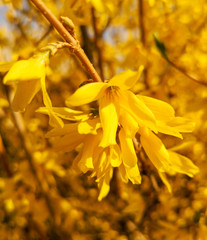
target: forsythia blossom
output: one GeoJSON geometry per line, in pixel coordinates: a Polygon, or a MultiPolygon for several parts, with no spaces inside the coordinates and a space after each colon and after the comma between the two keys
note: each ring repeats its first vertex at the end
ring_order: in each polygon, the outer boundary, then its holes
{"type": "MultiPolygon", "coordinates": [[[[15,111],[24,111],[26,106],[30,103],[38,91],[41,89],[43,94],[43,101],[50,113],[50,125],[54,126],[58,125],[63,126],[62,120],[55,116],[52,111],[52,104],[47,92],[45,84],[46,70],[49,61],[49,57],[50,51],[46,51],[42,52],[36,54],[32,57],[27,60],[21,60],[14,63],[9,70],[4,79],[2,83],[9,85],[16,85],[15,95],[12,102],[12,109],[15,111]]],[[[0,70],[1,72],[1,65],[0,70]]]]}
{"type": "MultiPolygon", "coordinates": [[[[112,177],[114,167],[118,167],[121,178],[124,182],[130,181],[135,184],[141,183],[141,178],[137,162],[137,158],[134,146],[135,135],[139,135],[141,145],[149,158],[153,164],[157,169],[162,180],[171,192],[171,188],[164,173],[175,174],[176,172],[186,174],[191,177],[199,171],[197,167],[188,158],[167,149],[162,142],[155,134],[159,132],[177,137],[182,138],[181,132],[191,132],[194,127],[193,122],[185,118],[175,117],[174,109],[168,104],[162,101],[148,97],[133,94],[129,89],[136,83],[144,67],[140,67],[138,72],[128,71],[118,74],[107,82],[101,83],[90,83],[81,87],[71,96],[67,99],[66,103],[71,106],[78,106],[98,100],[99,106],[99,116],[95,116],[91,114],[81,120],[81,115],[75,114],[73,119],[71,119],[71,114],[73,110],[69,110],[68,118],[66,108],[53,109],[54,114],[57,114],[61,118],[78,121],[75,123],[66,124],[63,128],[53,128],[46,136],[51,137],[55,136],[60,138],[55,146],[57,150],[70,151],[80,145],[83,145],[73,164],[75,168],[83,172],[92,171],[92,176],[96,176],[99,188],[100,187],[99,200],[106,196],[110,188],[109,184],[112,177]]],[[[42,112],[50,114],[47,110],[42,112]]]]}

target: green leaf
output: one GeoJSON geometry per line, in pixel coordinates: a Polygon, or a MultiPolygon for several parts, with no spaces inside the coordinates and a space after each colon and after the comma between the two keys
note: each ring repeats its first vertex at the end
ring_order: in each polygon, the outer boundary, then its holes
{"type": "Polygon", "coordinates": [[[166,48],[163,42],[161,42],[158,38],[155,33],[153,35],[156,46],[162,55],[167,61],[168,59],[166,52],[166,48]]]}

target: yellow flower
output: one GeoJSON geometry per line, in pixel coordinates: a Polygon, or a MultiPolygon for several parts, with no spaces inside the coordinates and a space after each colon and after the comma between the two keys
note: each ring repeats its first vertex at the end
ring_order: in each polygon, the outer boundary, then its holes
{"type": "MultiPolygon", "coordinates": [[[[141,184],[141,178],[137,163],[137,159],[135,151],[133,145],[132,139],[128,138],[125,133],[123,127],[119,133],[119,137],[120,145],[116,144],[117,145],[112,145],[104,148],[99,146],[99,143],[97,143],[97,147],[94,150],[92,160],[93,158],[93,162],[94,168],[92,175],[97,177],[96,181],[98,182],[98,186],[100,190],[98,198],[99,201],[107,195],[110,189],[110,181],[112,177],[113,173],[113,168],[117,166],[122,180],[126,183],[130,180],[134,184],[141,184]]],[[[98,138],[101,140],[102,135],[98,138]]]]}
{"type": "MultiPolygon", "coordinates": [[[[70,106],[77,106],[89,103],[96,100],[99,100],[99,113],[102,126],[103,130],[103,137],[100,143],[100,146],[105,147],[116,144],[116,136],[118,123],[125,125],[127,121],[129,126],[131,125],[135,127],[136,131],[132,130],[132,133],[136,132],[139,126],[146,127],[156,132],[157,132],[156,123],[155,117],[145,104],[140,100],[129,90],[136,82],[139,78],[143,69],[142,65],[137,73],[129,70],[116,75],[111,79],[107,82],[101,83],[90,83],[81,87],[71,96],[66,100],[66,104],[70,106]]],[[[128,133],[131,132],[129,129],[128,133]]]]}
{"type": "Polygon", "coordinates": [[[147,107],[148,107],[155,117],[156,121],[156,124],[158,132],[159,132],[181,138],[182,140],[182,136],[180,132],[186,133],[188,132],[192,132],[195,126],[195,123],[191,120],[186,118],[180,117],[175,117],[175,112],[172,106],[167,103],[160,100],[149,97],[138,95],[137,94],[137,98],[144,102],[147,107]]]}
{"type": "MultiPolygon", "coordinates": [[[[76,157],[73,162],[73,166],[75,169],[84,173],[88,171],[92,171],[92,176],[96,176],[96,180],[100,191],[98,199],[100,200],[107,195],[110,188],[110,181],[113,174],[113,168],[118,167],[122,180],[127,183],[129,179],[133,183],[141,183],[141,178],[137,164],[137,159],[132,140],[126,133],[122,127],[120,130],[118,136],[120,144],[111,145],[104,148],[100,146],[103,135],[103,131],[101,127],[100,119],[92,114],[84,114],[83,112],[74,110],[67,108],[53,108],[53,112],[59,117],[69,120],[76,121],[75,123],[65,124],[63,128],[56,127],[47,133],[46,137],[56,137],[54,148],[57,151],[61,151],[68,152],[73,150],[80,146],[78,155],[76,157]]],[[[48,115],[49,113],[47,108],[41,108],[37,111],[48,115]]]]}
{"type": "Polygon", "coordinates": [[[164,174],[164,172],[171,174],[180,173],[188,175],[190,177],[192,177],[199,172],[199,168],[195,165],[194,165],[190,159],[172,151],[166,149],[166,148],[162,142],[153,132],[146,128],[140,128],[139,130],[140,136],[140,140],[141,144],[150,160],[157,169],[159,173],[161,178],[168,188],[168,189],[171,193],[171,189],[164,174]]]}
{"type": "MultiPolygon", "coordinates": [[[[49,51],[45,51],[37,54],[27,60],[21,60],[14,63],[11,67],[4,79],[2,83],[9,85],[16,85],[15,95],[12,102],[12,107],[14,111],[24,111],[26,106],[30,103],[37,92],[41,89],[43,94],[43,101],[45,105],[50,113],[50,124],[53,126],[58,125],[63,126],[63,122],[57,117],[53,114],[52,109],[52,104],[47,92],[45,84],[46,69],[49,59],[49,51]]],[[[2,65],[2,69],[6,67],[6,65],[2,65]]]]}

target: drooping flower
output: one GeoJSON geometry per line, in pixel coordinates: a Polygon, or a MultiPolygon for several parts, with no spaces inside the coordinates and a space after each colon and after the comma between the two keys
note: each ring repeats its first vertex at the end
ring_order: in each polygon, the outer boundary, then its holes
{"type": "Polygon", "coordinates": [[[90,83],[85,85],[81,87],[71,96],[66,100],[66,104],[70,106],[78,106],[89,103],[96,100],[99,100],[99,114],[103,131],[103,137],[101,141],[100,146],[105,147],[116,144],[116,136],[118,124],[123,122],[123,126],[128,120],[128,125],[136,126],[137,130],[139,126],[146,127],[156,132],[157,132],[156,123],[155,117],[145,104],[140,100],[129,90],[136,82],[139,78],[143,69],[142,65],[137,72],[134,72],[129,70],[116,75],[111,79],[107,82],[101,83],[90,83]],[[138,124],[133,124],[136,122],[138,124]]]}
{"type": "MultiPolygon", "coordinates": [[[[126,182],[129,178],[133,183],[140,183],[141,179],[137,163],[137,159],[133,144],[133,139],[137,131],[140,136],[140,142],[148,157],[157,169],[161,178],[171,192],[171,188],[164,173],[173,174],[176,172],[186,174],[191,177],[196,174],[199,170],[189,159],[181,155],[167,149],[155,133],[159,132],[177,137],[182,138],[182,132],[190,132],[194,129],[194,124],[191,120],[184,118],[175,116],[175,111],[169,104],[159,100],[139,95],[135,95],[129,91],[142,71],[142,66],[137,73],[129,71],[119,74],[114,77],[107,83],[94,83],[86,85],[77,90],[65,103],[76,106],[88,103],[92,101],[99,100],[99,112],[103,136],[98,147],[104,149],[101,159],[105,157],[105,161],[99,161],[100,169],[104,163],[108,162],[107,158],[106,149],[112,146],[118,146],[120,150],[120,154],[121,164],[118,166],[122,180],[126,182]],[[118,141],[117,136],[118,131],[118,141]]],[[[108,189],[108,184],[112,166],[109,164],[104,173],[107,172],[105,180],[105,173],[96,179],[101,179],[99,185],[108,189]]],[[[102,190],[102,197],[107,191],[102,190]]],[[[97,176],[101,175],[94,170],[97,176]]],[[[109,149],[108,153],[110,157],[109,149]]]]}
{"type": "Polygon", "coordinates": [[[50,113],[50,124],[54,126],[57,125],[63,126],[61,119],[55,116],[52,111],[52,104],[47,92],[45,84],[46,70],[49,61],[49,57],[50,51],[41,52],[36,54],[32,57],[27,60],[21,60],[14,63],[4,78],[3,83],[7,85],[16,85],[16,89],[14,97],[12,101],[12,109],[15,111],[24,111],[26,107],[32,100],[38,91],[41,89],[43,94],[43,101],[45,105],[50,113]]]}
{"type": "Polygon", "coordinates": [[[141,144],[145,151],[148,157],[157,169],[162,180],[167,187],[170,192],[171,192],[171,188],[164,173],[172,174],[179,173],[185,174],[189,176],[190,177],[192,177],[199,172],[199,168],[195,165],[194,165],[192,161],[186,157],[173,151],[169,150],[167,150],[165,146],[159,138],[150,130],[146,128],[140,128],[139,130],[140,136],[140,140],[141,144]]]}
{"type": "MultiPolygon", "coordinates": [[[[100,190],[98,199],[100,200],[108,194],[110,187],[110,181],[112,177],[114,167],[118,167],[122,180],[126,182],[130,180],[134,183],[141,183],[141,177],[138,168],[136,155],[132,141],[125,133],[123,129],[120,130],[119,136],[119,140],[121,144],[111,145],[104,148],[99,146],[103,135],[103,131],[101,127],[100,119],[90,114],[84,114],[80,111],[77,111],[66,108],[54,108],[52,112],[65,119],[77,122],[65,124],[63,128],[55,127],[46,134],[46,137],[56,137],[54,148],[57,151],[61,151],[68,152],[74,150],[79,146],[79,152],[73,162],[73,167],[77,170],[85,173],[88,171],[92,171],[92,177],[96,177],[97,184],[100,190]],[[73,112],[74,116],[71,116],[73,112]]],[[[47,114],[49,114],[47,108],[42,108],[37,111],[47,114]]]]}

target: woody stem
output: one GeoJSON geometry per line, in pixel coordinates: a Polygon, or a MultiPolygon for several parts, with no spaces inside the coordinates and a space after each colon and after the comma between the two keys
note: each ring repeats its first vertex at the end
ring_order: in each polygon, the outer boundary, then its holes
{"type": "Polygon", "coordinates": [[[78,41],[73,38],[73,37],[67,30],[63,25],[57,18],[48,8],[41,0],[30,0],[39,10],[51,24],[59,33],[63,38],[65,41],[72,45],[74,50],[73,52],[79,59],[87,71],[89,75],[90,75],[94,82],[102,82],[101,78],[100,77],[96,71],[88,58],[84,52],[82,48],[80,48],[79,43],[78,41]]]}

